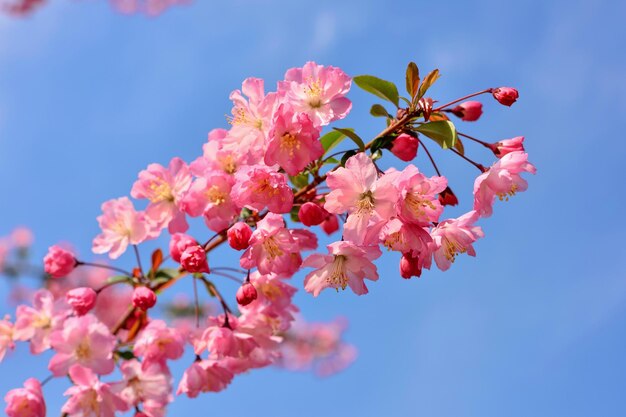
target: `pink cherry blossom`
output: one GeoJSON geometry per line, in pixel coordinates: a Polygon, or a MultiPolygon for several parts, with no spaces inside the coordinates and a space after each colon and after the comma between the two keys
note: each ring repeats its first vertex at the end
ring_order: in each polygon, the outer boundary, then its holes
{"type": "Polygon", "coordinates": [[[260,165],[244,167],[235,174],[236,183],[233,187],[231,195],[235,203],[240,207],[246,207],[250,209],[259,211],[267,207],[272,213],[286,213],[290,211],[293,203],[293,192],[288,184],[285,174],[279,173],[266,166],[260,165]]]}
{"type": "Polygon", "coordinates": [[[24,388],[20,388],[14,389],[8,392],[5,397],[5,401],[7,404],[5,411],[8,417],[46,417],[46,407],[40,382],[34,378],[30,378],[24,382],[24,388]]]}
{"type": "Polygon", "coordinates": [[[192,178],[188,167],[182,159],[176,157],[172,159],[167,168],[155,163],[149,165],[146,170],[141,171],[137,180],[132,187],[131,196],[137,199],[146,199],[150,201],[146,210],[146,216],[154,222],[156,228],[168,227],[169,233],[185,232],[188,228],[184,213],[181,209],[183,199],[192,182],[192,178]]]}
{"type": "Polygon", "coordinates": [[[264,160],[266,164],[270,166],[277,164],[285,170],[288,174],[293,176],[298,174],[311,162],[322,156],[324,152],[321,142],[318,140],[320,132],[318,128],[314,127],[306,113],[295,113],[291,108],[281,105],[277,110],[269,136],[264,160]]]}
{"type": "Polygon", "coordinates": [[[199,339],[194,342],[194,349],[196,354],[201,354],[204,350],[208,350],[212,358],[222,358],[227,356],[236,357],[244,357],[248,355],[259,346],[252,335],[242,332],[237,329],[237,319],[233,317],[229,317],[229,328],[219,324],[211,325],[205,329],[199,339]]]}
{"type": "Polygon", "coordinates": [[[398,207],[400,216],[406,221],[421,225],[428,225],[432,222],[437,222],[443,210],[443,208],[438,199],[438,194],[445,190],[447,186],[447,181],[445,177],[434,176],[429,178],[420,173],[418,169],[413,165],[408,165],[399,175],[397,181],[397,186],[399,193],[398,207]]]}
{"type": "Polygon", "coordinates": [[[129,406],[135,406],[142,403],[147,407],[157,407],[164,408],[172,399],[172,378],[168,370],[156,362],[149,363],[148,366],[143,366],[138,360],[133,360],[125,361],[120,367],[124,380],[124,387],[120,394],[129,406]]]}
{"type": "Polygon", "coordinates": [[[13,336],[13,324],[9,320],[8,316],[0,320],[0,362],[2,361],[6,353],[7,349],[14,349],[13,336]]]}
{"type": "Polygon", "coordinates": [[[458,254],[466,253],[471,256],[476,256],[473,244],[478,238],[482,238],[484,235],[481,228],[475,224],[479,217],[477,211],[471,211],[456,219],[449,219],[442,222],[432,229],[431,234],[434,244],[434,258],[437,265],[443,271],[447,270],[455,260],[458,254]]]}
{"type": "Polygon", "coordinates": [[[350,111],[352,104],[350,100],[345,97],[351,87],[351,78],[340,69],[335,67],[318,65],[314,62],[308,62],[301,68],[292,68],[285,73],[285,81],[279,83],[279,91],[285,93],[285,99],[296,111],[307,113],[316,126],[324,126],[335,120],[343,119],[350,111]]]}
{"type": "Polygon", "coordinates": [[[203,155],[198,158],[190,164],[190,171],[195,175],[199,177],[205,176],[206,171],[220,171],[230,175],[234,174],[240,166],[247,165],[251,163],[257,163],[262,160],[262,156],[255,159],[250,158],[245,149],[230,145],[233,140],[229,136],[229,131],[222,129],[214,129],[208,133],[208,141],[203,146],[203,155]]]}
{"type": "Polygon", "coordinates": [[[77,262],[73,254],[69,251],[64,249],[59,246],[53,245],[55,246],[50,247],[48,252],[44,258],[44,270],[53,277],[58,278],[69,275],[75,267],[77,262]]]}
{"type": "Polygon", "coordinates": [[[305,259],[303,266],[317,269],[307,275],[304,282],[305,290],[317,297],[322,290],[326,288],[345,289],[348,285],[356,295],[366,294],[368,290],[363,279],[368,279],[374,281],[378,280],[377,267],[371,262],[383,254],[377,246],[358,246],[348,241],[340,241],[327,246],[329,255],[314,254],[305,259]]]}
{"type": "Polygon", "coordinates": [[[135,245],[140,243],[147,239],[156,237],[155,232],[151,223],[149,223],[144,213],[135,211],[133,203],[126,197],[106,201],[102,206],[103,215],[99,216],[97,220],[103,232],[94,239],[92,249],[94,253],[100,254],[108,252],[111,259],[116,259],[125,251],[129,244],[135,245]]]}
{"type": "Polygon", "coordinates": [[[430,257],[430,247],[432,240],[429,232],[419,225],[404,222],[396,217],[385,224],[380,230],[380,242],[390,250],[397,251],[403,253],[410,253],[416,256],[430,257]]]}
{"type": "Polygon", "coordinates": [[[184,350],[185,340],[178,330],[168,327],[164,321],[160,320],[153,320],[141,331],[135,343],[133,351],[135,355],[144,359],[144,364],[148,364],[151,362],[156,362],[163,363],[167,360],[174,360],[179,358],[183,354],[184,350]]]}
{"type": "Polygon", "coordinates": [[[50,359],[49,370],[56,376],[61,376],[67,373],[72,365],[77,364],[90,369],[99,374],[103,375],[111,373],[114,368],[113,351],[116,346],[116,338],[111,334],[110,330],[93,315],[89,314],[84,316],[67,318],[63,324],[63,328],[53,332],[50,338],[50,344],[57,354],[50,359]]]}
{"type": "Polygon", "coordinates": [[[35,293],[33,301],[33,307],[22,305],[17,307],[14,335],[15,340],[30,341],[30,351],[34,354],[39,354],[51,347],[51,341],[50,337],[51,333],[59,327],[63,322],[70,310],[60,302],[55,302],[53,295],[48,290],[42,289],[35,293]]]}
{"type": "Polygon", "coordinates": [[[129,406],[119,395],[119,391],[121,387],[119,384],[114,385],[101,382],[95,373],[90,369],[75,365],[69,369],[69,375],[74,385],[65,391],[64,395],[70,397],[60,410],[69,417],[115,417],[117,411],[124,411],[128,410],[129,406]]]}
{"type": "Polygon", "coordinates": [[[203,177],[197,178],[193,183],[184,199],[184,206],[185,212],[194,217],[204,215],[205,221],[209,229],[217,232],[222,230],[228,226],[234,217],[239,213],[239,209],[232,200],[230,194],[234,180],[232,176],[220,171],[209,171],[204,172],[203,177]]]}
{"type": "Polygon", "coordinates": [[[191,398],[197,397],[200,393],[209,392],[218,392],[223,390],[229,385],[233,378],[233,373],[225,367],[221,365],[219,361],[211,360],[204,360],[193,363],[185,372],[178,387],[177,394],[185,394],[191,398]]]}
{"type": "Polygon", "coordinates": [[[499,200],[507,200],[518,192],[526,190],[528,186],[527,181],[519,175],[523,172],[536,173],[536,167],[528,162],[528,156],[525,152],[515,151],[505,155],[499,160],[487,171],[476,178],[474,185],[474,210],[478,212],[481,217],[490,217],[493,211],[492,206],[497,196],[499,200]]]}

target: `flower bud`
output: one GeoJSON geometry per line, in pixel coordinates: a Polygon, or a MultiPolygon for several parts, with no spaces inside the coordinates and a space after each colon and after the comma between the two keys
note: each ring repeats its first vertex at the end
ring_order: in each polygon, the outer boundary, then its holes
{"type": "Polygon", "coordinates": [[[337,216],[333,214],[331,214],[322,222],[321,227],[324,232],[328,235],[330,235],[335,232],[339,229],[339,225],[337,216]]]}
{"type": "Polygon", "coordinates": [[[19,388],[9,391],[5,397],[7,405],[5,412],[8,417],[45,417],[46,413],[46,407],[40,382],[33,377],[24,382],[24,388],[19,388]]]}
{"type": "Polygon", "coordinates": [[[87,313],[92,310],[96,303],[97,297],[97,293],[92,288],[84,287],[79,287],[71,290],[67,292],[66,297],[67,302],[79,316],[85,315],[87,313]]]}
{"type": "Polygon", "coordinates": [[[458,105],[452,109],[452,113],[459,117],[464,121],[475,121],[479,119],[482,114],[482,103],[475,101],[467,101],[458,105]]]}
{"type": "Polygon", "coordinates": [[[44,266],[45,272],[55,278],[65,277],[66,276],[73,271],[77,263],[76,259],[72,253],[58,246],[55,245],[50,247],[48,252],[44,259],[44,266]]]}
{"type": "Polygon", "coordinates": [[[413,257],[409,254],[405,252],[402,257],[399,264],[400,272],[401,276],[406,279],[410,279],[413,276],[421,276],[421,267],[419,263],[419,258],[413,257]]]}
{"type": "Polygon", "coordinates": [[[208,273],[210,272],[207,260],[206,252],[204,250],[201,246],[196,244],[197,245],[191,246],[184,250],[180,258],[181,266],[187,271],[192,273],[196,273],[203,272],[208,273]]]}
{"type": "Polygon", "coordinates": [[[508,106],[510,106],[515,103],[519,96],[519,94],[517,90],[513,88],[509,87],[501,87],[493,90],[492,94],[495,99],[501,104],[508,106]]]}
{"type": "Polygon", "coordinates": [[[328,217],[329,213],[323,208],[317,204],[312,202],[305,202],[301,207],[298,213],[298,217],[301,222],[306,226],[312,226],[321,224],[328,217]]]}
{"type": "Polygon", "coordinates": [[[183,233],[174,233],[171,237],[169,248],[172,259],[176,262],[181,262],[181,255],[185,249],[191,246],[197,245],[197,243],[194,239],[187,235],[183,233]]]}
{"type": "Polygon", "coordinates": [[[490,148],[498,158],[501,158],[507,154],[512,152],[519,151],[524,151],[524,147],[523,144],[524,136],[514,137],[514,138],[501,141],[496,143],[490,144],[490,148]]]}
{"type": "Polygon", "coordinates": [[[145,311],[151,308],[156,304],[157,300],[156,294],[150,289],[146,287],[136,287],[133,292],[132,299],[133,304],[135,307],[145,311]]]}
{"type": "Polygon", "coordinates": [[[447,187],[439,194],[438,199],[441,205],[446,206],[454,206],[458,205],[458,200],[456,196],[450,188],[451,187],[447,187]]]}
{"type": "Polygon", "coordinates": [[[134,415],[134,417],[149,417],[148,415],[140,411],[137,411],[134,415]]]}
{"type": "Polygon", "coordinates": [[[257,299],[257,291],[253,284],[249,282],[244,282],[238,290],[236,294],[236,299],[239,305],[245,306],[257,299]]]}
{"type": "Polygon", "coordinates": [[[249,240],[252,234],[252,231],[249,225],[243,222],[238,222],[228,229],[227,236],[228,242],[231,247],[236,250],[243,250],[248,248],[249,244],[249,240]]]}
{"type": "Polygon", "coordinates": [[[393,144],[390,150],[397,157],[403,161],[408,162],[415,158],[418,148],[418,139],[408,134],[402,133],[394,139],[393,144]]]}

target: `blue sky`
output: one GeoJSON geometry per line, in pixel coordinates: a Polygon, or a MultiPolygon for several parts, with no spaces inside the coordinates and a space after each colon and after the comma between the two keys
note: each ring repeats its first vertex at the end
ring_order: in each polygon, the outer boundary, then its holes
{"type": "MultiPolygon", "coordinates": [[[[300,293],[297,300],[308,318],[326,320],[342,314],[351,320],[347,339],[359,347],[359,360],[344,373],[326,380],[270,369],[242,376],[224,393],[192,401],[180,399],[171,407],[171,416],[227,413],[234,417],[256,413],[273,417],[358,415],[365,416],[624,416],[626,376],[626,250],[623,237],[625,144],[620,124],[626,111],[626,58],[624,54],[626,5],[621,1],[537,2],[488,1],[431,3],[398,0],[387,6],[375,1],[295,2],[238,0],[222,4],[198,0],[191,6],[174,9],[155,19],[115,14],[104,1],[55,1],[26,20],[0,20],[0,235],[23,223],[36,231],[35,253],[40,256],[56,241],[71,241],[86,254],[97,231],[96,217],[103,200],[127,194],[138,172],[151,162],[167,163],[173,155],[194,159],[211,128],[225,126],[225,115],[231,110],[227,94],[249,76],[260,76],[271,85],[288,69],[310,60],[341,67],[351,75],[369,73],[402,83],[406,62],[415,60],[423,72],[436,67],[444,74],[431,93],[442,101],[490,86],[518,86],[522,98],[509,110],[487,100],[481,122],[458,127],[470,134],[493,141],[523,134],[538,174],[530,180],[530,190],[497,207],[493,217],[481,222],[487,237],[477,244],[478,258],[461,258],[450,272],[428,271],[421,279],[403,280],[397,274],[397,258],[387,254],[380,264],[381,280],[371,286],[368,296],[328,292],[316,299],[300,293]]],[[[21,350],[0,364],[0,391],[5,392],[31,375],[47,376],[45,360],[32,360],[21,350]]],[[[438,152],[444,170],[467,208],[475,173],[472,167],[438,152]]],[[[372,98],[354,89],[352,113],[342,125],[356,128],[366,137],[380,130],[380,122],[367,115],[372,98]]],[[[51,411],[60,408],[63,383],[46,386],[51,411]]],[[[471,148],[471,155],[487,157],[479,148],[471,148]]],[[[7,284],[0,284],[0,298],[6,296],[7,284]]],[[[423,155],[417,165],[430,170],[423,155]]],[[[301,288],[301,275],[293,280],[301,288]]]]}

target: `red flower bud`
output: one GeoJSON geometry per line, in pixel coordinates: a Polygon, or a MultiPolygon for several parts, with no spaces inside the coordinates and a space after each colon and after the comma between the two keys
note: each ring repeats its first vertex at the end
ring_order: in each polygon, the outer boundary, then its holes
{"type": "Polygon", "coordinates": [[[329,235],[335,232],[339,229],[339,225],[338,220],[336,215],[332,214],[331,214],[322,222],[321,227],[325,233],[329,235]]]}
{"type": "Polygon", "coordinates": [[[210,272],[207,260],[206,253],[203,248],[199,245],[196,245],[186,248],[182,254],[180,259],[182,267],[187,271],[193,273],[200,272],[204,272],[208,273],[210,272]]]}
{"type": "Polygon", "coordinates": [[[317,204],[312,202],[305,202],[301,207],[298,213],[298,218],[304,225],[308,226],[312,226],[321,224],[330,214],[323,208],[317,204]]]}
{"type": "Polygon", "coordinates": [[[243,250],[248,248],[249,244],[249,240],[252,234],[250,226],[243,222],[237,222],[228,230],[227,235],[228,242],[231,247],[236,250],[243,250]]]}
{"type": "Polygon", "coordinates": [[[187,247],[193,246],[198,244],[194,239],[187,235],[182,233],[174,233],[171,237],[169,248],[172,259],[176,262],[181,262],[181,255],[187,247]]]}
{"type": "Polygon", "coordinates": [[[418,148],[418,142],[417,138],[407,134],[403,133],[398,136],[394,139],[393,144],[390,150],[397,157],[403,161],[408,162],[415,158],[418,148]]]}
{"type": "Polygon", "coordinates": [[[44,259],[44,266],[45,272],[55,278],[65,277],[66,276],[73,271],[77,263],[76,259],[72,253],[58,246],[55,245],[50,247],[48,252],[44,259]]]}
{"type": "Polygon", "coordinates": [[[245,282],[238,290],[236,294],[236,299],[239,305],[245,306],[256,300],[258,295],[256,289],[253,284],[249,282],[245,282]]]}
{"type": "Polygon", "coordinates": [[[475,101],[467,101],[459,105],[452,109],[452,113],[459,117],[464,121],[475,121],[479,119],[482,114],[482,103],[475,101]]]}
{"type": "Polygon", "coordinates": [[[135,307],[145,311],[151,308],[156,304],[157,300],[156,294],[150,289],[146,287],[138,287],[133,290],[132,301],[135,307]]]}
{"type": "Polygon", "coordinates": [[[97,298],[97,294],[92,288],[84,287],[80,287],[71,290],[67,292],[66,296],[66,300],[69,305],[73,308],[77,315],[81,316],[92,310],[95,305],[97,298]]]}
{"type": "Polygon", "coordinates": [[[420,277],[422,270],[419,260],[419,258],[413,257],[410,254],[404,253],[400,261],[399,267],[401,276],[406,279],[410,279],[413,275],[414,276],[420,277]]]}
{"type": "Polygon", "coordinates": [[[513,88],[509,87],[501,87],[495,89],[492,93],[494,98],[501,104],[508,106],[511,106],[519,98],[519,94],[517,90],[513,88]]]}
{"type": "Polygon", "coordinates": [[[456,196],[450,188],[451,187],[447,187],[439,194],[438,199],[441,205],[446,206],[454,206],[458,205],[458,200],[456,196]]]}

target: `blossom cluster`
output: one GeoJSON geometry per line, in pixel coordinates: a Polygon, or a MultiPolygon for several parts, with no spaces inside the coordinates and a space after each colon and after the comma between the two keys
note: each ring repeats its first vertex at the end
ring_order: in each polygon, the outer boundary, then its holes
{"type": "MultiPolygon", "coordinates": [[[[274,91],[266,92],[264,80],[250,77],[229,96],[233,103],[228,129],[212,129],[199,157],[189,163],[175,156],[167,165],[152,163],[139,173],[127,196],[106,201],[97,220],[102,232],[93,239],[92,251],[115,260],[132,247],[138,261],[133,271],[81,261],[73,251],[55,244],[43,259],[50,285],[35,294],[33,305],[18,305],[15,323],[7,319],[0,322],[0,356],[17,341],[29,342],[32,354],[54,351],[48,367],[54,377],[70,376],[72,383],[62,412],[69,416],[99,415],[110,416],[133,408],[137,416],[162,417],[175,394],[196,397],[202,393],[222,391],[239,374],[273,364],[295,369],[314,367],[319,374],[328,374],[343,368],[355,359],[355,349],[341,341],[345,323],[307,324],[295,321],[298,309],[292,300],[297,288],[292,277],[305,269],[304,290],[316,297],[326,289],[348,289],[359,296],[368,293],[366,282],[380,279],[375,261],[382,256],[381,247],[398,254],[399,275],[408,280],[435,266],[447,271],[460,254],[477,255],[473,244],[484,235],[478,220],[491,216],[497,200],[506,200],[528,187],[521,173],[536,173],[524,149],[522,137],[488,143],[457,131],[448,113],[472,123],[482,116],[482,103],[466,99],[486,93],[507,107],[518,99],[517,90],[507,87],[488,89],[439,106],[426,93],[439,75],[436,70],[421,80],[415,63],[407,68],[407,106],[401,108],[396,85],[372,76],[351,77],[339,68],[308,62],[302,67],[288,70],[274,91]],[[458,205],[458,199],[425,145],[428,138],[475,166],[480,172],[474,180],[473,203],[463,215],[445,218],[445,206],[458,205]],[[386,129],[366,144],[353,129],[324,130],[331,124],[344,119],[353,107],[347,95],[353,83],[397,106],[393,115],[380,105],[372,106],[372,114],[386,117],[386,129]],[[193,319],[175,325],[157,316],[154,308],[164,302],[162,294],[182,279],[194,283],[193,319]],[[70,280],[75,272],[89,266],[123,273],[91,285],[70,280]],[[461,136],[489,150],[497,160],[488,168],[466,156],[461,136]],[[138,245],[162,236],[168,240],[168,248],[154,250],[149,269],[143,269],[138,245]],[[181,358],[186,349],[192,349],[196,357],[176,383],[169,363],[181,358]],[[239,253],[239,265],[223,266],[210,253],[223,245],[239,253]],[[429,176],[412,163],[421,148],[427,154],[437,175],[429,176]],[[198,286],[218,303],[219,311],[205,312],[199,303],[198,286]],[[239,282],[237,293],[227,298],[222,292],[221,277],[239,282]],[[200,218],[207,236],[201,239],[190,234],[190,224],[200,218]],[[383,171],[377,161],[385,154],[403,162],[383,171]],[[318,228],[335,240],[318,252],[318,228]],[[348,138],[358,147],[329,152],[348,138]],[[123,380],[104,382],[118,368],[123,380]],[[107,294],[115,294],[115,306],[106,303],[107,294]]],[[[40,416],[46,414],[40,382],[30,379],[6,396],[9,417],[40,416]]]]}

